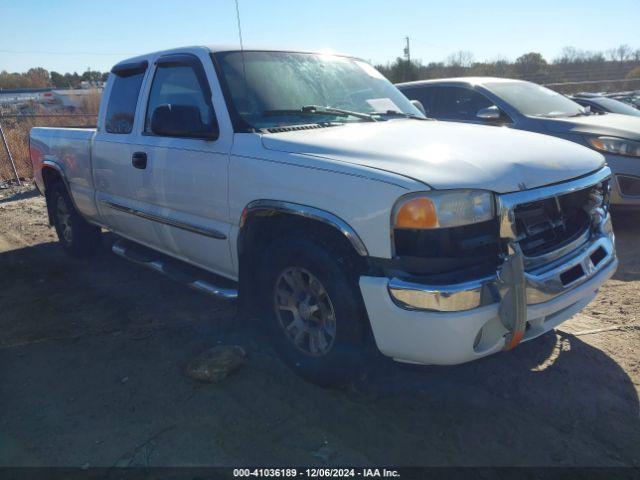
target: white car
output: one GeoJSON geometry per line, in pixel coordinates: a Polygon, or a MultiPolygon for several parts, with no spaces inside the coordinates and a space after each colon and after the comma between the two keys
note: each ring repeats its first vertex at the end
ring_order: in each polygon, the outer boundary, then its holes
{"type": "Polygon", "coordinates": [[[215,296],[235,300],[266,323],[278,351],[295,372],[324,385],[345,382],[362,368],[364,345],[372,339],[383,354],[403,362],[426,364],[459,364],[504,350],[549,331],[584,307],[617,266],[608,208],[610,172],[600,154],[571,142],[532,133],[427,120],[416,107],[370,65],[353,57],[303,52],[192,46],[128,59],[113,68],[103,96],[97,129],[32,128],[30,147],[38,187],[45,194],[50,217],[63,246],[72,253],[87,254],[97,247],[100,227],[116,233],[121,239],[113,245],[114,252],[215,296]]]}

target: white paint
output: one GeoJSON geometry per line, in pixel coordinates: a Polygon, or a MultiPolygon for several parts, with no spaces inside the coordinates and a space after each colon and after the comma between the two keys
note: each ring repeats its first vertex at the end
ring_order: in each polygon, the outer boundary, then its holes
{"type": "MultiPolygon", "coordinates": [[[[127,61],[149,61],[137,108],[132,134],[116,135],[104,132],[105,106],[112,86],[109,81],[103,97],[97,129],[34,128],[31,133],[32,143],[45,151],[45,157],[59,163],[70,184],[72,195],[83,216],[135,241],[224,276],[237,280],[237,241],[241,212],[250,202],[261,199],[278,200],[316,207],[342,219],[356,231],[372,257],[390,258],[392,253],[390,223],[391,209],[398,198],[410,192],[438,189],[473,188],[503,193],[557,183],[589,173],[603,165],[603,157],[587,148],[546,136],[500,128],[406,119],[355,123],[321,129],[272,134],[234,133],[207,47],[195,47],[151,54],[127,61]],[[154,70],[154,60],[162,53],[191,53],[198,56],[206,70],[221,134],[216,141],[153,137],[142,135],[146,102],[154,70]],[[111,202],[153,215],[223,233],[227,239],[215,239],[109,208],[102,202],[111,202]],[[146,170],[137,170],[131,164],[132,153],[145,150],[149,159],[146,170]]],[[[469,312],[439,314],[406,311],[393,304],[386,290],[386,278],[362,277],[360,285],[379,349],[385,354],[406,361],[426,363],[460,363],[500,350],[503,343],[495,305],[469,312]],[[472,349],[473,339],[484,324],[496,338],[482,341],[480,354],[472,349]]],[[[554,312],[571,299],[577,306],[576,292],[582,291],[584,300],[598,287],[591,283],[549,303],[554,312]]],[[[36,170],[36,180],[42,188],[42,173],[36,170]]]]}
{"type": "MultiPolygon", "coordinates": [[[[498,318],[498,303],[462,312],[433,312],[405,310],[394,304],[387,291],[388,278],[362,276],[360,280],[360,286],[378,349],[385,355],[404,362],[426,364],[450,365],[463,363],[478,359],[502,350],[505,344],[504,336],[507,332],[498,318]],[[473,347],[476,336],[483,327],[483,335],[478,349],[473,347]]],[[[522,342],[533,339],[556,327],[586,306],[596,294],[597,290],[615,271],[615,263],[578,287],[548,302],[529,306],[527,310],[527,319],[532,325],[525,335],[522,342]],[[553,316],[549,321],[544,320],[553,316]]]]}

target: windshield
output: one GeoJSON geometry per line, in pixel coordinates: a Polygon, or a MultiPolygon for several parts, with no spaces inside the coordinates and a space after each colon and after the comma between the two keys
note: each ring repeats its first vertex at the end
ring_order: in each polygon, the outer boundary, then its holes
{"type": "Polygon", "coordinates": [[[601,98],[592,98],[591,100],[595,103],[601,106],[610,112],[615,113],[636,116],[640,116],[640,110],[637,109],[623,102],[609,98],[603,97],[601,98]]]}
{"type": "Polygon", "coordinates": [[[509,104],[524,115],[531,116],[558,117],[564,117],[581,115],[585,113],[585,109],[577,103],[569,99],[563,95],[542,86],[526,82],[496,82],[484,84],[486,88],[509,104]]]}
{"type": "Polygon", "coordinates": [[[259,51],[234,51],[215,54],[230,96],[231,108],[245,123],[248,127],[258,129],[300,124],[338,122],[342,123],[370,121],[369,115],[354,115],[337,111],[327,112],[326,107],[362,114],[385,114],[392,112],[423,117],[420,111],[415,108],[405,96],[374,68],[361,60],[340,56],[302,53],[259,51]],[[315,109],[309,106],[323,107],[315,109]]]}

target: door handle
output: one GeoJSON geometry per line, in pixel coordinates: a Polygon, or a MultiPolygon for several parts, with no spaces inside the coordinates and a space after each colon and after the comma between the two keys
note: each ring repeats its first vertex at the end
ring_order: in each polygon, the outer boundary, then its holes
{"type": "Polygon", "coordinates": [[[147,163],[147,156],[146,152],[134,152],[132,156],[132,163],[133,167],[140,169],[146,169],[147,163]]]}

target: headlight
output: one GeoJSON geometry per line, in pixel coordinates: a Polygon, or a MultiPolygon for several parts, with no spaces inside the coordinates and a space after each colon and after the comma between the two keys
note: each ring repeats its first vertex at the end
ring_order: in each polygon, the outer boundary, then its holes
{"type": "Polygon", "coordinates": [[[493,194],[487,191],[473,190],[449,190],[418,193],[405,196],[399,199],[393,210],[392,223],[395,228],[410,229],[428,229],[453,227],[482,222],[492,219],[495,215],[493,194]]]}
{"type": "Polygon", "coordinates": [[[600,137],[588,137],[587,140],[590,145],[597,150],[608,153],[631,156],[640,157],[640,142],[618,138],[602,136],[600,137]]]}

